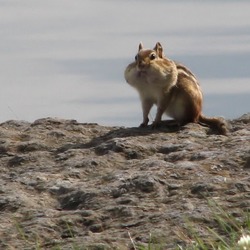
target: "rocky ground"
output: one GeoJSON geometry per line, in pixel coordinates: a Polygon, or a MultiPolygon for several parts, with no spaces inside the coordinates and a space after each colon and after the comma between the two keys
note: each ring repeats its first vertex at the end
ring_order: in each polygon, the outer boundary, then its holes
{"type": "Polygon", "coordinates": [[[211,200],[240,220],[245,212],[250,209],[250,114],[246,114],[238,119],[230,121],[231,130],[228,136],[218,135],[207,128],[196,124],[188,124],[180,129],[163,127],[159,129],[144,128],[105,127],[94,124],[81,124],[74,120],[40,119],[32,123],[21,121],[7,121],[0,125],[0,249],[132,249],[131,237],[134,243],[148,244],[149,240],[159,243],[162,249],[176,249],[177,245],[186,246],[193,240],[189,228],[190,224],[201,238],[206,239],[210,237],[207,227],[216,229],[213,210],[209,204],[211,200]]]}

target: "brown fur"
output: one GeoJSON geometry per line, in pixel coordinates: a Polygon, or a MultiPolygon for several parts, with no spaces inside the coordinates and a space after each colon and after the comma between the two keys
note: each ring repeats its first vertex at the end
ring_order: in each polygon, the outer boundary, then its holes
{"type": "Polygon", "coordinates": [[[193,73],[183,65],[176,63],[164,56],[162,47],[160,43],[156,44],[153,50],[147,49],[143,49],[142,43],[140,43],[137,56],[136,54],[136,61],[128,65],[125,71],[125,80],[138,91],[141,99],[143,112],[143,123],[139,126],[146,126],[149,120],[148,115],[153,105],[157,105],[157,113],[152,126],[158,126],[164,113],[173,118],[180,124],[184,124],[190,122],[205,124],[213,128],[216,128],[222,135],[227,133],[226,123],[218,118],[209,118],[202,115],[202,111],[203,95],[198,81],[193,73]]]}

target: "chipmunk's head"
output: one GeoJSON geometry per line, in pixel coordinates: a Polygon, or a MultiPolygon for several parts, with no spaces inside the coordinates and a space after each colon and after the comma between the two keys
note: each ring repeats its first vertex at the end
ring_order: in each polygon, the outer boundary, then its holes
{"type": "MultiPolygon", "coordinates": [[[[134,87],[138,89],[139,93],[145,91],[146,86],[149,85],[154,89],[161,88],[164,92],[168,92],[171,87],[176,84],[178,75],[178,71],[175,63],[171,60],[164,56],[163,51],[161,44],[158,41],[153,49],[144,49],[144,48],[141,42],[139,45],[138,51],[135,57],[135,61],[128,65],[125,71],[125,78],[128,83],[134,87]]],[[[152,90],[150,87],[150,91],[152,90]]]]}
{"type": "Polygon", "coordinates": [[[163,50],[162,46],[158,41],[155,46],[152,50],[150,49],[144,49],[143,45],[141,42],[139,45],[138,52],[135,57],[136,65],[137,63],[137,68],[139,71],[143,71],[147,69],[151,64],[155,63],[155,61],[163,58],[163,50]]]}

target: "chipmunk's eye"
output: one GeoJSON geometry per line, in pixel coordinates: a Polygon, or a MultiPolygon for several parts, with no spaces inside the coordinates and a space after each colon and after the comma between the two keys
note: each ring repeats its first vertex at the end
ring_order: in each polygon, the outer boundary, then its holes
{"type": "Polygon", "coordinates": [[[154,53],[152,53],[149,58],[151,59],[149,60],[154,60],[156,58],[156,54],[154,53]]]}
{"type": "Polygon", "coordinates": [[[137,61],[138,57],[138,55],[135,56],[135,61],[137,61]]]}

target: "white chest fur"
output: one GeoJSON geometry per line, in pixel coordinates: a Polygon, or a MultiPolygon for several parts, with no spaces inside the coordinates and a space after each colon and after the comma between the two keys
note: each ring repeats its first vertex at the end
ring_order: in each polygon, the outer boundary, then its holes
{"type": "Polygon", "coordinates": [[[175,83],[175,81],[170,81],[167,77],[167,76],[166,72],[162,72],[158,71],[153,68],[151,69],[147,69],[147,71],[146,72],[142,70],[138,70],[137,67],[129,65],[126,70],[125,73],[125,78],[128,83],[135,88],[136,88],[140,95],[141,99],[146,100],[144,99],[150,100],[154,103],[156,104],[160,101],[158,100],[163,98],[163,97],[168,91],[175,83]]]}

